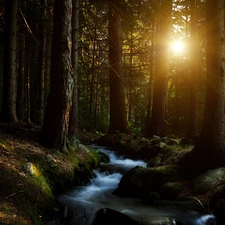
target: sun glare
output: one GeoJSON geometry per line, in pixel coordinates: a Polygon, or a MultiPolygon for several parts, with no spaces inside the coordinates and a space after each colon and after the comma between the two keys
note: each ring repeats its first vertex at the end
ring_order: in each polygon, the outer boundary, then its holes
{"type": "Polygon", "coordinates": [[[172,52],[177,53],[182,53],[183,52],[185,48],[184,47],[184,43],[181,41],[175,41],[173,42],[172,42],[170,47],[172,52]]]}

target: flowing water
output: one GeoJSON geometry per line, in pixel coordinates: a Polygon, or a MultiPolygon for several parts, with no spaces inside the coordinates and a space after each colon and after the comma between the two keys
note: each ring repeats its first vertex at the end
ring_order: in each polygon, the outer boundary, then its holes
{"type": "Polygon", "coordinates": [[[137,161],[124,158],[115,154],[115,152],[105,149],[102,146],[100,150],[109,156],[110,160],[109,164],[103,164],[100,168],[93,171],[94,175],[90,180],[90,184],[83,186],[76,187],[71,191],[59,197],[60,202],[66,205],[74,211],[75,215],[72,224],[83,225],[91,225],[96,211],[102,208],[108,208],[116,210],[125,214],[138,221],[142,221],[147,219],[147,221],[152,220],[148,224],[158,225],[177,224],[167,218],[179,218],[184,225],[213,225],[215,224],[213,215],[209,214],[204,215],[194,211],[180,209],[168,206],[166,207],[144,205],[140,201],[140,199],[130,198],[122,198],[112,194],[112,192],[116,189],[123,174],[130,169],[138,165],[141,166],[146,166],[145,162],[139,160],[137,161]]]}

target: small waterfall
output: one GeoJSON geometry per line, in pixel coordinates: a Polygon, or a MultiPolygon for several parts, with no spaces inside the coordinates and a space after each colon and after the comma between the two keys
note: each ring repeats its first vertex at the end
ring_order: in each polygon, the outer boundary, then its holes
{"type": "Polygon", "coordinates": [[[146,166],[146,162],[139,160],[131,160],[115,154],[116,153],[101,147],[101,151],[109,156],[110,160],[109,164],[102,164],[100,168],[93,171],[94,176],[90,179],[91,183],[85,186],[76,187],[69,192],[59,197],[60,202],[68,206],[74,213],[74,217],[71,224],[82,225],[91,225],[95,214],[100,208],[109,208],[123,213],[137,221],[148,221],[139,224],[164,225],[175,225],[178,224],[169,218],[179,218],[184,225],[215,225],[214,216],[212,215],[202,215],[196,212],[195,212],[167,207],[158,207],[141,204],[140,199],[130,198],[122,198],[112,194],[112,193],[117,187],[120,180],[125,172],[136,166],[146,166]]]}

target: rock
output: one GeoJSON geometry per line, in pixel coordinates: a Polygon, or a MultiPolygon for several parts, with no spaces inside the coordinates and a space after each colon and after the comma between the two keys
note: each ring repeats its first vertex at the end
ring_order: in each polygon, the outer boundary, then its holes
{"type": "Polygon", "coordinates": [[[222,168],[218,168],[213,170],[210,170],[200,175],[193,180],[193,184],[195,193],[200,194],[205,193],[211,190],[221,179],[225,177],[225,169],[223,166],[222,168]]]}
{"type": "Polygon", "coordinates": [[[157,151],[151,146],[143,146],[138,152],[138,154],[139,158],[145,160],[149,160],[158,155],[157,151]]]}
{"type": "Polygon", "coordinates": [[[147,138],[142,137],[139,142],[138,145],[149,145],[150,144],[149,140],[145,139],[147,138]]]}
{"type": "Polygon", "coordinates": [[[29,174],[29,175],[33,175],[35,173],[34,166],[31,162],[28,162],[24,164],[25,172],[29,174]]]}
{"type": "Polygon", "coordinates": [[[156,192],[151,192],[145,196],[141,199],[141,203],[148,204],[154,204],[156,202],[161,200],[161,196],[156,192]]]}
{"type": "Polygon", "coordinates": [[[147,165],[147,167],[154,167],[158,166],[161,162],[161,157],[159,156],[157,156],[153,158],[149,160],[149,161],[147,165]]]}
{"type": "Polygon", "coordinates": [[[101,208],[103,209],[99,209],[96,214],[93,222],[92,225],[128,225],[135,225],[139,224],[139,223],[128,216],[122,213],[109,208],[101,208]]]}
{"type": "Polygon", "coordinates": [[[119,184],[117,189],[113,193],[121,196],[132,197],[138,197],[142,198],[151,192],[158,192],[161,186],[165,183],[170,181],[171,182],[182,179],[182,174],[180,173],[180,169],[178,166],[174,165],[163,165],[165,166],[160,166],[152,168],[148,167],[148,168],[138,166],[128,171],[122,178],[119,184]]]}
{"type": "Polygon", "coordinates": [[[52,162],[54,158],[53,157],[51,154],[46,154],[45,156],[45,160],[50,163],[51,162],[52,162]]]}
{"type": "Polygon", "coordinates": [[[174,139],[172,138],[165,144],[170,145],[179,145],[179,141],[180,143],[179,139],[174,139]]]}
{"type": "Polygon", "coordinates": [[[151,140],[151,144],[154,145],[159,144],[161,142],[161,138],[159,136],[155,136],[155,134],[151,140]]]}
{"type": "Polygon", "coordinates": [[[166,137],[162,137],[161,140],[162,142],[166,143],[168,140],[168,138],[166,137]]]}
{"type": "Polygon", "coordinates": [[[166,143],[162,142],[160,142],[159,145],[160,148],[162,149],[166,147],[166,143]]]}
{"type": "Polygon", "coordinates": [[[162,157],[162,161],[164,162],[164,160],[166,164],[173,164],[172,162],[170,163],[169,158],[174,157],[180,154],[179,153],[177,150],[169,150],[171,151],[167,151],[162,157]]]}
{"type": "Polygon", "coordinates": [[[182,190],[183,187],[182,184],[175,182],[165,182],[167,183],[163,184],[160,190],[160,193],[163,199],[172,200],[174,200],[179,194],[182,190]]]}
{"type": "Polygon", "coordinates": [[[180,219],[172,217],[162,216],[156,216],[158,217],[150,216],[152,217],[148,217],[142,220],[141,219],[140,225],[162,225],[160,224],[165,225],[182,225],[182,223],[180,219]]]}
{"type": "Polygon", "coordinates": [[[108,155],[103,152],[99,151],[98,152],[99,155],[101,159],[102,164],[103,163],[109,163],[110,159],[108,155]]]}

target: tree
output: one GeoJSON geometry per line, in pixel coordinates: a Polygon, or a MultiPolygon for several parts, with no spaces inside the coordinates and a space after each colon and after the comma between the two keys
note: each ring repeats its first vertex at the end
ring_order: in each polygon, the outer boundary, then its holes
{"type": "Polygon", "coordinates": [[[72,65],[74,73],[74,87],[72,99],[72,106],[70,115],[69,130],[69,137],[70,145],[75,146],[76,142],[77,129],[78,123],[78,108],[77,101],[78,103],[77,94],[77,81],[78,61],[78,41],[79,15],[79,0],[73,0],[72,3],[72,56],[72,65]]]}
{"type": "Polygon", "coordinates": [[[125,104],[125,100],[124,87],[122,75],[122,60],[121,25],[121,17],[119,8],[119,4],[115,4],[113,0],[110,0],[109,2],[108,23],[109,21],[108,28],[109,50],[109,73],[110,95],[110,123],[108,133],[112,133],[116,131],[125,133],[129,133],[129,130],[126,115],[125,104]]]}
{"type": "Polygon", "coordinates": [[[63,151],[67,150],[66,144],[67,144],[68,129],[69,123],[69,117],[71,109],[72,101],[72,96],[74,85],[73,73],[71,63],[71,24],[72,8],[72,4],[70,0],[56,0],[54,5],[53,34],[52,44],[51,65],[51,73],[50,71],[51,85],[50,83],[51,89],[47,101],[43,126],[42,135],[43,140],[43,144],[49,147],[59,148],[63,151]]]}
{"type": "Polygon", "coordinates": [[[172,6],[172,0],[167,0],[159,2],[161,10],[160,15],[158,26],[158,37],[156,45],[155,73],[155,83],[154,88],[153,99],[152,114],[149,127],[147,130],[147,136],[160,135],[164,132],[164,128],[166,103],[167,84],[168,76],[169,63],[168,56],[168,52],[169,48],[168,41],[170,37],[169,33],[170,33],[171,18],[172,6]]]}
{"type": "Polygon", "coordinates": [[[207,0],[206,3],[206,39],[207,43],[206,50],[207,62],[206,60],[207,70],[206,79],[207,85],[203,123],[199,141],[190,153],[188,153],[177,163],[181,166],[189,173],[198,173],[217,167],[225,165],[225,118],[224,109],[225,89],[224,91],[225,83],[225,78],[224,73],[225,69],[224,60],[224,9],[223,0],[214,1],[212,0],[207,0]]]}
{"type": "MultiPolygon", "coordinates": [[[[40,24],[39,33],[40,31],[40,43],[39,58],[39,62],[38,81],[38,89],[39,87],[38,94],[38,108],[37,121],[40,125],[41,124],[43,123],[44,107],[44,97],[45,91],[44,93],[45,79],[45,64],[46,56],[45,58],[46,48],[46,22],[44,21],[43,20],[40,24]]],[[[41,10],[42,16],[44,19],[45,21],[46,14],[46,10],[47,0],[41,0],[41,10]]]]}
{"type": "Polygon", "coordinates": [[[16,40],[17,18],[17,1],[15,0],[6,0],[5,3],[5,42],[4,53],[3,76],[3,89],[2,112],[2,116],[4,121],[7,122],[11,122],[16,123],[18,122],[16,110],[17,89],[16,58],[16,44],[17,38],[16,40]]]}
{"type": "Polygon", "coordinates": [[[198,60],[197,53],[197,45],[196,16],[196,0],[192,0],[191,3],[191,33],[190,54],[190,64],[189,87],[189,108],[188,112],[189,112],[188,118],[188,122],[187,137],[188,139],[193,137],[197,135],[197,95],[198,69],[197,64],[198,60]]]}

